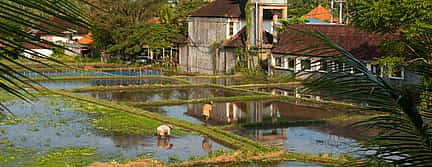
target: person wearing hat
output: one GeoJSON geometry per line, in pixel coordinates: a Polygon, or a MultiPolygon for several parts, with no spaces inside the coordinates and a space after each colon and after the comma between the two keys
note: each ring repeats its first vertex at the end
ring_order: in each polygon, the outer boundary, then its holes
{"type": "Polygon", "coordinates": [[[169,125],[162,125],[157,128],[157,132],[158,138],[165,138],[170,136],[170,132],[172,128],[172,125],[168,124],[169,125]]]}
{"type": "Polygon", "coordinates": [[[213,103],[211,100],[209,103],[205,104],[204,105],[202,109],[202,115],[205,121],[207,122],[209,118],[212,111],[213,105],[212,107],[213,103]]]}

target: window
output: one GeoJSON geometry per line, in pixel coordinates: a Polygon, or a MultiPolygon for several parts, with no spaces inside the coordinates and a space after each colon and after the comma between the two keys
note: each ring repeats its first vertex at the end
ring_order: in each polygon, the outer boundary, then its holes
{"type": "Polygon", "coordinates": [[[372,73],[376,74],[374,75],[382,76],[382,71],[380,66],[376,65],[371,65],[371,69],[372,73]]]}
{"type": "Polygon", "coordinates": [[[295,58],[288,58],[287,62],[288,60],[288,68],[290,69],[294,69],[295,67],[295,58]]]}
{"type": "Polygon", "coordinates": [[[395,69],[394,69],[392,73],[392,74],[389,75],[390,78],[397,79],[404,79],[404,73],[403,69],[399,68],[395,69]]]}
{"type": "Polygon", "coordinates": [[[278,67],[282,67],[282,58],[280,57],[275,57],[275,66],[278,67]]]}
{"type": "Polygon", "coordinates": [[[320,63],[320,70],[323,71],[329,71],[329,69],[328,62],[326,60],[322,60],[321,58],[320,63]]]}
{"type": "Polygon", "coordinates": [[[234,22],[229,22],[229,36],[235,35],[234,34],[234,22]]]}
{"type": "Polygon", "coordinates": [[[311,60],[301,60],[301,69],[304,70],[311,70],[311,60]]]}

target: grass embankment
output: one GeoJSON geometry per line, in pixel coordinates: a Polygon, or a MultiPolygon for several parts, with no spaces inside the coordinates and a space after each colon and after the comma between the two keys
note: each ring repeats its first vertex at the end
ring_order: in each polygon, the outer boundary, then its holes
{"type": "Polygon", "coordinates": [[[326,155],[314,155],[298,153],[289,153],[282,151],[272,152],[270,153],[251,156],[248,156],[237,151],[231,154],[223,154],[218,156],[216,155],[210,155],[206,157],[199,157],[194,160],[186,161],[178,164],[168,165],[171,167],[196,166],[213,166],[211,165],[218,166],[220,165],[225,166],[241,166],[254,163],[259,164],[276,162],[283,161],[294,161],[311,162],[315,162],[326,164],[331,166],[338,165],[336,166],[343,165],[349,162],[349,158],[343,157],[330,157],[326,155]]]}
{"type": "MultiPolygon", "coordinates": [[[[79,105],[79,107],[75,109],[88,114],[92,116],[90,121],[91,121],[93,127],[99,131],[106,134],[112,134],[135,135],[155,135],[155,129],[162,124],[161,122],[130,114],[111,109],[86,102],[75,100],[72,102],[79,105]]],[[[184,134],[184,132],[178,128],[173,130],[173,134],[178,135],[184,134]]]]}
{"type": "MultiPolygon", "coordinates": [[[[359,120],[363,120],[368,119],[379,116],[381,115],[344,115],[342,116],[334,117],[330,118],[326,118],[317,120],[307,120],[287,121],[277,121],[273,122],[269,121],[261,122],[253,122],[240,124],[234,126],[243,127],[271,127],[292,126],[298,126],[305,125],[318,124],[322,124],[340,121],[359,120]]],[[[223,128],[230,128],[230,126],[226,126],[223,128]]]]}
{"type": "Polygon", "coordinates": [[[260,84],[252,84],[236,85],[232,85],[228,87],[235,88],[253,88],[257,87],[258,88],[265,87],[269,87],[286,86],[290,86],[299,85],[302,83],[298,82],[290,82],[286,83],[276,83],[260,84]]]}

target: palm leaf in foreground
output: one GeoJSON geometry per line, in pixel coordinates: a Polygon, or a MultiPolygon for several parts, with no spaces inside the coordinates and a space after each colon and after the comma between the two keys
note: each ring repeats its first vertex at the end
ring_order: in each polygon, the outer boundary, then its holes
{"type": "MultiPolygon", "coordinates": [[[[301,52],[308,56],[319,56],[323,59],[319,61],[336,62],[329,65],[327,72],[309,72],[303,71],[297,74],[307,76],[303,92],[309,94],[321,94],[321,95],[344,100],[358,104],[360,110],[370,110],[387,113],[386,115],[375,117],[364,121],[358,122],[354,125],[370,128],[378,129],[381,133],[363,144],[363,148],[369,153],[364,156],[361,161],[349,165],[364,166],[372,164],[382,166],[383,164],[393,166],[432,166],[432,149],[431,110],[419,108],[419,95],[417,92],[422,92],[422,87],[418,87],[396,86],[368,70],[367,66],[351,54],[319,32],[296,30],[299,33],[307,34],[311,38],[318,42],[312,46],[302,48],[301,52]],[[356,74],[351,72],[356,70],[356,74]],[[343,64],[343,67],[337,64],[343,64]]],[[[432,68],[430,64],[422,64],[422,69],[416,69],[422,71],[430,71],[432,68]]],[[[292,53],[300,53],[296,51],[292,53]]]]}
{"type": "Polygon", "coordinates": [[[87,20],[82,9],[78,4],[86,4],[92,6],[83,0],[74,1],[66,0],[0,0],[0,32],[0,89],[5,91],[12,95],[27,101],[32,94],[23,87],[33,87],[33,84],[38,84],[30,78],[18,72],[17,67],[47,77],[22,63],[19,59],[50,67],[49,63],[44,63],[50,61],[64,66],[64,64],[52,58],[46,57],[37,52],[28,49],[27,46],[36,46],[47,49],[61,47],[49,41],[44,40],[29,34],[26,30],[33,28],[49,34],[59,34],[63,31],[67,31],[70,27],[67,27],[50,22],[50,18],[56,17],[77,26],[88,27],[87,20]],[[37,58],[35,59],[25,57],[22,53],[27,53],[37,58]]]}

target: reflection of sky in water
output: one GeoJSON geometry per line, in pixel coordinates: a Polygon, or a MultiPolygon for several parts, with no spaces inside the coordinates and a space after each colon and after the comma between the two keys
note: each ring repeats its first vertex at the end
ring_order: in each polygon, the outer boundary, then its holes
{"type": "Polygon", "coordinates": [[[112,101],[135,102],[155,101],[166,100],[183,100],[203,98],[222,97],[231,97],[243,95],[248,94],[242,92],[227,90],[228,89],[212,88],[178,88],[176,89],[145,89],[123,90],[99,91],[91,92],[87,92],[81,93],[82,95],[91,96],[96,98],[108,100],[112,101]]]}
{"type": "Polygon", "coordinates": [[[149,78],[147,79],[99,79],[95,80],[91,79],[86,80],[82,80],[52,81],[40,81],[39,84],[47,88],[56,89],[64,89],[68,90],[71,89],[88,87],[93,86],[100,86],[121,85],[131,85],[164,84],[173,84],[178,83],[174,80],[162,79],[149,78]]]}
{"type": "Polygon", "coordinates": [[[171,117],[188,121],[189,122],[196,124],[203,124],[205,123],[196,118],[185,114],[185,113],[187,110],[187,105],[177,105],[175,106],[167,106],[149,107],[141,107],[144,109],[149,111],[154,112],[165,115],[171,117]]]}
{"type": "Polygon", "coordinates": [[[265,144],[277,146],[284,148],[288,151],[304,153],[321,154],[347,154],[354,153],[358,147],[357,148],[358,143],[354,140],[335,135],[330,134],[317,131],[310,129],[306,127],[290,127],[288,128],[266,129],[257,130],[255,129],[243,129],[236,132],[237,134],[251,138],[265,144]]]}
{"type": "MultiPolygon", "coordinates": [[[[153,158],[167,161],[170,156],[175,156],[181,159],[187,159],[192,156],[198,156],[207,154],[201,146],[204,137],[190,134],[183,136],[171,138],[170,142],[174,147],[170,150],[162,150],[157,147],[157,137],[153,136],[129,136],[125,135],[121,136],[106,136],[96,133],[87,120],[89,117],[83,113],[69,109],[73,107],[59,100],[54,100],[46,98],[42,98],[31,105],[18,101],[7,102],[7,106],[20,118],[35,121],[35,124],[27,124],[5,125],[1,127],[7,129],[6,133],[0,136],[0,140],[12,140],[17,147],[23,147],[42,151],[61,146],[69,147],[72,146],[89,146],[96,147],[97,152],[106,154],[102,160],[119,159],[122,157],[133,158],[144,153],[153,152],[153,158]]],[[[212,151],[222,149],[228,150],[223,146],[212,141],[212,151]]]]}

